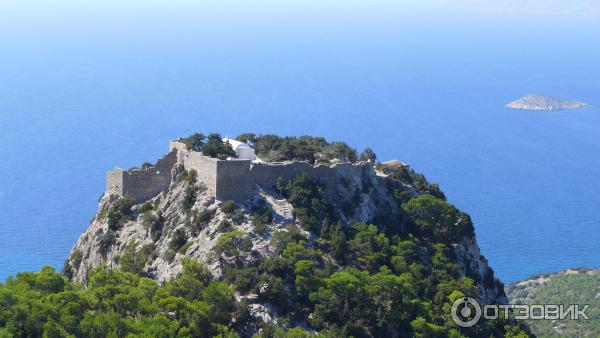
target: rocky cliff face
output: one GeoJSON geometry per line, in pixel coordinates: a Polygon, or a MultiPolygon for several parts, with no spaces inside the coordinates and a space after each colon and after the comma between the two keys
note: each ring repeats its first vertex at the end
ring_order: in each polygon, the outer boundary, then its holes
{"type": "MultiPolygon", "coordinates": [[[[168,190],[143,203],[135,204],[131,200],[107,193],[102,197],[96,214],[88,229],[83,233],[72,250],[71,255],[66,264],[66,270],[75,280],[86,282],[91,271],[101,265],[126,268],[160,280],[166,280],[177,275],[181,270],[182,259],[190,257],[203,261],[216,278],[222,276],[224,266],[231,266],[233,261],[238,266],[251,266],[261,258],[277,255],[277,244],[274,240],[278,232],[296,231],[307,237],[306,246],[314,246],[318,235],[299,225],[294,205],[276,189],[256,189],[253,196],[245,201],[237,203],[217,200],[194,175],[193,171],[186,170],[182,164],[177,164],[172,170],[173,178],[168,190]],[[246,247],[233,252],[224,248],[233,241],[236,248],[246,247]],[[266,220],[259,220],[264,213],[270,215],[266,220]]],[[[424,192],[423,185],[408,184],[394,179],[373,166],[359,177],[339,178],[339,183],[327,188],[324,194],[339,224],[348,225],[363,222],[368,223],[379,217],[400,212],[402,207],[391,187],[400,187],[405,201],[424,192]]],[[[486,303],[505,302],[504,290],[480,252],[475,237],[466,236],[452,245],[461,274],[471,277],[475,282],[480,299],[486,303]]],[[[407,225],[406,220],[396,225],[403,233],[407,225]]],[[[257,303],[252,306],[258,312],[264,305],[257,303]]],[[[429,257],[423,257],[424,264],[429,264],[429,257]]],[[[253,297],[240,294],[239,297],[253,297]]],[[[330,256],[324,260],[334,260],[330,256]]]]}

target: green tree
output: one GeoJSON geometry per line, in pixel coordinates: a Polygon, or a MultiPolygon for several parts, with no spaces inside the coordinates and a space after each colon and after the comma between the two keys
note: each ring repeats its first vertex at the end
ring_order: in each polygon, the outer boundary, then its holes
{"type": "Polygon", "coordinates": [[[138,250],[138,245],[136,241],[132,239],[126,246],[119,260],[119,264],[121,269],[126,272],[130,272],[136,274],[141,275],[143,271],[145,265],[148,258],[142,250],[138,250]]]}
{"type": "Polygon", "coordinates": [[[409,201],[409,202],[403,205],[403,209],[416,226],[416,230],[421,234],[425,236],[430,236],[433,240],[446,243],[456,243],[466,237],[471,239],[474,235],[474,229],[470,218],[467,214],[463,213],[447,202],[429,195],[423,195],[409,201]]]}
{"type": "Polygon", "coordinates": [[[209,135],[206,144],[202,147],[202,151],[203,155],[215,158],[224,159],[228,157],[235,157],[236,154],[232,147],[230,143],[224,142],[219,134],[213,134],[215,133],[209,135]]]}
{"type": "Polygon", "coordinates": [[[182,142],[186,145],[187,149],[194,151],[201,152],[202,152],[203,148],[205,144],[206,137],[204,134],[200,133],[196,133],[186,138],[181,139],[182,142]]]}
{"type": "Polygon", "coordinates": [[[366,148],[361,154],[359,158],[362,161],[368,162],[375,163],[377,157],[374,151],[370,148],[366,148]]]}

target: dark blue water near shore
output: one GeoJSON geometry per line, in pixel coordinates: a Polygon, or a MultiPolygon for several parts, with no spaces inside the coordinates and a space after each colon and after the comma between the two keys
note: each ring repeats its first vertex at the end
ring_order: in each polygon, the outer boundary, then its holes
{"type": "Polygon", "coordinates": [[[557,17],[552,19],[503,14],[423,13],[420,21],[396,8],[315,11],[277,7],[267,14],[212,8],[207,12],[183,10],[164,13],[142,12],[140,21],[130,22],[126,16],[65,14],[61,19],[37,13],[35,29],[6,14],[0,14],[0,202],[0,278],[47,264],[60,266],[81,232],[86,228],[104,188],[104,173],[116,166],[129,167],[161,157],[171,139],[197,131],[217,131],[230,136],[247,131],[288,135],[313,134],[347,142],[360,150],[370,145],[382,159],[399,158],[441,185],[450,201],[473,216],[480,247],[502,280],[511,281],[536,273],[578,266],[600,267],[600,195],[597,183],[600,179],[600,47],[596,42],[600,24],[592,18],[557,17]],[[502,105],[532,91],[585,101],[591,105],[581,110],[550,112],[509,111],[502,105]]]}

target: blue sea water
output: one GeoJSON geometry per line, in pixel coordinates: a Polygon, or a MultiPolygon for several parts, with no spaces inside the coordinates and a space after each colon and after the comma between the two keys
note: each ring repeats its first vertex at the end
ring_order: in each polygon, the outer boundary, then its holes
{"type": "Polygon", "coordinates": [[[509,282],[532,274],[578,266],[599,267],[600,192],[600,43],[600,19],[586,16],[554,16],[432,8],[409,8],[384,2],[340,4],[329,2],[309,6],[304,3],[257,5],[174,2],[174,7],[155,1],[144,7],[72,4],[50,7],[0,4],[0,280],[20,271],[35,270],[46,264],[60,267],[81,232],[87,227],[103,191],[105,172],[116,166],[127,167],[156,159],[166,152],[168,140],[197,131],[218,131],[230,137],[248,131],[289,135],[311,134],[348,142],[359,150],[372,146],[380,160],[398,158],[441,185],[450,201],[473,216],[480,248],[501,279],[509,282]],[[506,111],[502,105],[531,91],[586,101],[590,106],[580,110],[549,112],[506,111]]]}

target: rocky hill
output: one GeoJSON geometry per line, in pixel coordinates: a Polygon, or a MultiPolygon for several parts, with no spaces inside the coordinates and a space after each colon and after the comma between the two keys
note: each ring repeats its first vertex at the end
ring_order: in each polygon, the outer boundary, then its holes
{"type": "MultiPolygon", "coordinates": [[[[258,156],[294,161],[300,156],[312,159],[308,164],[334,170],[336,176],[326,184],[306,171],[278,179],[272,187],[255,185],[251,194],[242,200],[218,200],[202,178],[182,160],[174,164],[168,189],[143,202],[108,192],[101,198],[98,210],[89,227],[80,237],[65,264],[64,274],[87,285],[97,268],[106,266],[165,282],[175,280],[189,258],[201,261],[213,279],[227,282],[236,292],[236,302],[243,304],[249,311],[242,328],[236,325],[239,335],[249,335],[273,327],[284,331],[296,327],[304,331],[361,336],[442,336],[458,334],[458,328],[449,318],[449,307],[453,300],[464,295],[475,297],[484,303],[506,303],[504,287],[479,251],[470,217],[449,204],[439,188],[398,160],[374,165],[375,154],[369,149],[360,156],[344,144],[327,142],[320,138],[276,138],[246,134],[240,139],[254,144],[258,156]],[[362,170],[335,170],[341,158],[362,170]]],[[[524,333],[516,324],[500,321],[460,330],[463,336],[510,336],[524,333]]],[[[187,148],[202,152],[195,144],[187,148]]]]}
{"type": "Polygon", "coordinates": [[[581,108],[587,105],[581,102],[568,100],[562,100],[558,98],[554,97],[541,95],[537,94],[531,94],[526,96],[512,102],[506,105],[506,108],[512,109],[525,110],[540,110],[545,111],[560,110],[581,108]]]}
{"type": "Polygon", "coordinates": [[[600,316],[600,269],[577,268],[564,270],[559,272],[534,275],[525,280],[506,285],[506,291],[511,304],[563,304],[567,305],[576,304],[582,306],[586,304],[590,305],[586,313],[592,320],[534,320],[528,321],[529,328],[539,337],[600,337],[600,325],[597,320],[600,316]]]}

